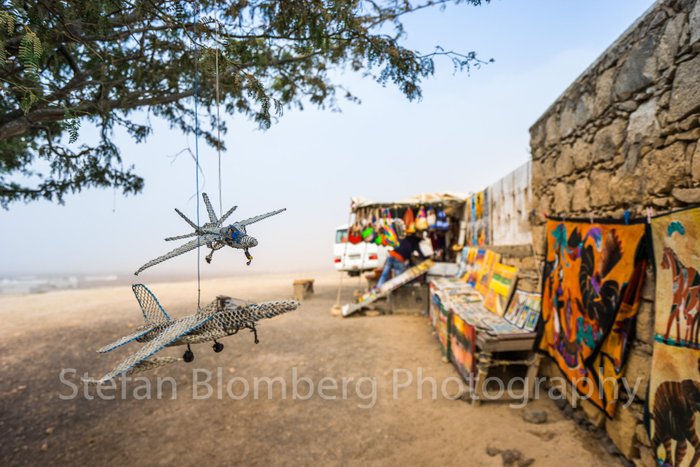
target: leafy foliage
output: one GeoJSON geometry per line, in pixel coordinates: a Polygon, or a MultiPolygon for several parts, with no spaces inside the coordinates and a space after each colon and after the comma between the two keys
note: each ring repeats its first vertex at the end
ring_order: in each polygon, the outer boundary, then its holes
{"type": "Polygon", "coordinates": [[[394,83],[410,100],[421,99],[421,81],[434,73],[436,57],[446,57],[458,71],[485,64],[472,52],[461,54],[437,48],[428,55],[402,47],[400,42],[405,33],[402,18],[411,12],[452,3],[481,4],[481,0],[424,0],[426,4],[403,0],[202,0],[195,2],[176,0],[66,0],[61,2],[0,0],[0,205],[6,208],[12,201],[44,199],[63,201],[64,194],[90,187],[116,187],[127,193],[138,193],[144,180],[124,165],[112,140],[115,127],[123,127],[138,142],[144,141],[152,130],[149,117],[144,124],[134,118],[135,109],[147,111],[148,115],[162,118],[185,133],[194,132],[193,91],[196,74],[200,109],[209,119],[201,133],[209,145],[225,147],[216,135],[226,132],[225,124],[216,120],[216,86],[214,69],[217,63],[220,70],[219,94],[223,108],[230,115],[248,117],[267,129],[286,107],[302,108],[306,103],[335,110],[339,96],[353,101],[356,97],[329,78],[332,68],[360,71],[383,83],[394,83]],[[100,139],[95,145],[78,144],[79,130],[84,120],[100,129],[100,139]]]}

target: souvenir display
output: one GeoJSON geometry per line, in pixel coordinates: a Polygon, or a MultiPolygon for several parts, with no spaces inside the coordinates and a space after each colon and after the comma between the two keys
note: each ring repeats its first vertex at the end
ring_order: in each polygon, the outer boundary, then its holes
{"type": "Polygon", "coordinates": [[[699,341],[700,317],[700,207],[675,212],[652,219],[651,223],[656,281],[655,314],[655,338],[648,400],[649,424],[648,428],[654,454],[658,465],[679,466],[695,466],[700,460],[700,439],[696,428],[700,409],[700,346],[699,341]]]}
{"type": "Polygon", "coordinates": [[[536,346],[537,350],[552,357],[563,373],[582,395],[590,396],[588,400],[611,417],[614,413],[619,381],[622,375],[639,305],[639,296],[646,266],[644,224],[629,225],[606,222],[579,222],[548,219],[546,226],[547,243],[543,279],[542,306],[536,346]]]}

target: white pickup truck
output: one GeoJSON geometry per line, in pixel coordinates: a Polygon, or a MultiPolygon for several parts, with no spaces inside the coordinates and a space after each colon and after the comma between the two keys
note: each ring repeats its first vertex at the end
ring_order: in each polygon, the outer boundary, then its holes
{"type": "Polygon", "coordinates": [[[372,270],[383,266],[388,254],[387,248],[373,243],[361,242],[357,244],[352,244],[347,241],[348,235],[348,225],[342,225],[336,228],[334,251],[334,266],[337,271],[346,271],[351,276],[358,276],[361,272],[372,270]]]}

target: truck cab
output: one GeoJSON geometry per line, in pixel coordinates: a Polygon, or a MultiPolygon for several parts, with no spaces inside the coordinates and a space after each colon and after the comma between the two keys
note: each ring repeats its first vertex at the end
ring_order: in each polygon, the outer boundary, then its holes
{"type": "Polygon", "coordinates": [[[337,227],[335,232],[334,255],[334,266],[337,271],[345,271],[351,276],[356,276],[365,271],[369,271],[383,266],[388,254],[387,248],[373,243],[362,242],[355,244],[348,242],[348,225],[342,225],[337,227]]]}

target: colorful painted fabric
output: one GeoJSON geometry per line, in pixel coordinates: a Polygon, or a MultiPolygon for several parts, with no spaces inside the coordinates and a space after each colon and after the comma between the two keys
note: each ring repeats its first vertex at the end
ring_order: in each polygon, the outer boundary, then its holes
{"type": "Polygon", "coordinates": [[[547,244],[543,278],[542,309],[535,347],[538,351],[550,355],[570,382],[575,386],[580,394],[606,413],[609,418],[613,416],[621,377],[635,326],[635,321],[646,264],[645,224],[626,225],[622,224],[561,221],[549,219],[546,225],[547,244]]]}
{"type": "Polygon", "coordinates": [[[398,237],[394,229],[390,223],[388,223],[383,227],[382,244],[384,246],[389,246],[394,247],[398,245],[399,243],[398,237]]]}
{"type": "Polygon", "coordinates": [[[488,294],[489,288],[493,274],[494,274],[496,264],[500,261],[500,255],[490,250],[485,250],[484,260],[477,274],[475,289],[484,297],[488,294]]]}
{"type": "Polygon", "coordinates": [[[700,207],[671,213],[651,220],[651,225],[656,276],[655,317],[655,338],[648,398],[649,434],[658,465],[679,466],[695,466],[700,460],[700,439],[696,430],[698,418],[696,414],[700,411],[700,346],[698,340],[700,321],[700,207]]]}
{"type": "Polygon", "coordinates": [[[425,208],[421,207],[419,211],[418,215],[415,221],[415,225],[416,229],[420,230],[424,230],[428,229],[428,223],[425,208]]]}
{"type": "Polygon", "coordinates": [[[466,282],[473,287],[476,287],[476,283],[478,282],[480,276],[479,275],[482,269],[486,260],[486,256],[487,250],[483,249],[475,249],[476,253],[474,254],[474,258],[471,269],[467,277],[466,282]]]}
{"type": "Polygon", "coordinates": [[[467,201],[467,245],[474,246],[482,246],[490,244],[489,217],[488,197],[486,190],[472,195],[467,201]]]}
{"type": "Polygon", "coordinates": [[[406,210],[403,217],[403,220],[406,226],[406,229],[407,233],[411,233],[415,232],[415,220],[413,212],[413,211],[410,207],[406,209],[406,210]]]}
{"type": "Polygon", "coordinates": [[[530,332],[534,331],[539,320],[541,309],[541,294],[537,293],[531,293],[520,290],[516,290],[509,304],[504,317],[507,321],[530,332]]]}
{"type": "Polygon", "coordinates": [[[465,320],[457,313],[452,313],[452,322],[450,334],[450,358],[463,378],[469,382],[473,381],[476,369],[476,329],[465,320]]]}
{"type": "Polygon", "coordinates": [[[518,269],[515,267],[508,266],[499,262],[494,265],[494,271],[488,286],[488,291],[484,297],[484,305],[488,310],[501,316],[505,313],[508,302],[511,297],[516,281],[518,269]]]}

